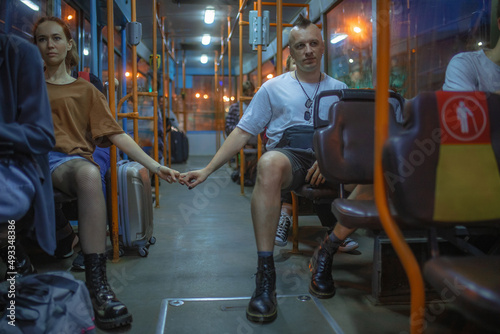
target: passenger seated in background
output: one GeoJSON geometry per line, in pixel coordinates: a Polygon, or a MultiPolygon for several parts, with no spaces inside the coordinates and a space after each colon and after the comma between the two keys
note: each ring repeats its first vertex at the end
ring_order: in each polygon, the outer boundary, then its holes
{"type": "MultiPolygon", "coordinates": [[[[231,105],[225,119],[225,132],[228,137],[238,123],[240,118],[239,101],[231,105]]],[[[245,81],[242,85],[243,96],[248,97],[253,97],[255,91],[255,87],[251,81],[245,81]]],[[[248,102],[243,102],[243,114],[248,106],[248,102]]]]}
{"type": "MultiPolygon", "coordinates": [[[[230,106],[225,121],[225,130],[226,136],[229,136],[240,120],[240,103],[236,102],[230,106]]],[[[253,186],[255,183],[255,173],[257,154],[249,154],[245,156],[246,160],[245,161],[246,165],[245,170],[245,186],[253,186]]],[[[242,85],[243,96],[248,97],[253,97],[255,92],[255,87],[251,81],[244,81],[242,85]]],[[[253,149],[257,148],[258,142],[258,136],[252,136],[245,146],[248,149],[253,149]]],[[[233,180],[240,182],[239,169],[232,174],[233,180]]],[[[243,102],[243,114],[248,106],[248,102],[243,102]]]]}
{"type": "MultiPolygon", "coordinates": [[[[500,93],[500,38],[493,49],[481,50],[477,51],[460,53],[454,56],[448,65],[446,72],[445,82],[443,86],[443,90],[448,91],[483,91],[500,93]]],[[[497,27],[500,31],[500,3],[497,6],[497,27]]]]}
{"type": "MultiPolygon", "coordinates": [[[[11,238],[9,226],[15,227],[16,235],[26,231],[30,237],[37,240],[41,248],[50,255],[56,249],[53,194],[48,161],[48,152],[53,148],[55,141],[50,106],[44,81],[42,61],[35,47],[19,37],[0,33],[0,194],[0,245],[3,260],[7,263],[7,247],[11,238]]],[[[28,274],[35,271],[18,241],[20,236],[16,236],[15,241],[16,268],[7,271],[28,274]]]]}
{"type": "Polygon", "coordinates": [[[49,153],[49,162],[52,175],[53,186],[68,194],[77,196],[79,209],[78,214],[80,242],[84,257],[86,282],[92,300],[97,325],[102,328],[114,328],[131,323],[132,317],[125,305],[118,300],[107,281],[106,270],[106,206],[103,194],[99,168],[92,157],[96,144],[103,147],[114,144],[128,155],[142,164],[151,171],[169,182],[175,182],[179,173],[154,161],[126,134],[111,115],[106,98],[92,84],[81,78],[75,79],[69,75],[68,71],[78,63],[76,47],[67,24],[59,18],[51,17],[43,17],[36,22],[33,29],[34,42],[37,46],[45,63],[45,77],[52,113],[56,143],[54,150],[49,153]]]}
{"type": "MultiPolygon", "coordinates": [[[[292,224],[292,215],[293,211],[292,200],[292,196],[290,192],[286,192],[282,194],[282,203],[280,215],[275,238],[275,245],[281,247],[286,246],[291,224],[292,224]]],[[[344,241],[339,247],[339,252],[348,252],[354,250],[359,247],[358,243],[348,236],[344,241]]],[[[296,67],[295,61],[291,54],[287,57],[285,70],[286,72],[295,71],[296,67]]],[[[330,229],[329,233],[332,231],[330,229]]]]}
{"type": "MultiPolygon", "coordinates": [[[[246,313],[248,320],[256,322],[271,322],[277,317],[276,282],[276,275],[273,256],[274,243],[281,205],[281,191],[289,192],[300,187],[307,182],[315,186],[325,181],[319,170],[312,146],[312,118],[313,102],[317,93],[322,90],[347,88],[346,84],[332,78],[321,72],[321,60],[325,49],[320,29],[302,16],[289,33],[290,52],[296,62],[297,68],[295,72],[286,73],[265,82],[254,97],[237,126],[226,139],[210,163],[203,169],[181,174],[180,182],[192,188],[205,181],[207,177],[223,165],[243,147],[252,135],[257,135],[267,127],[267,152],[263,154],[258,163],[256,184],[253,191],[251,203],[252,218],[257,245],[258,265],[256,277],[256,288],[249,303],[246,313]],[[277,147],[286,132],[289,138],[292,128],[297,130],[296,135],[310,137],[310,144],[301,148],[290,144],[282,147],[277,147]]],[[[324,264],[317,267],[313,275],[313,284],[320,287],[319,293],[327,292],[333,295],[334,289],[331,272],[326,272],[324,264]]],[[[320,107],[320,112],[325,112],[335,97],[328,97],[320,107]]],[[[340,245],[344,239],[328,242],[340,245]]]]}

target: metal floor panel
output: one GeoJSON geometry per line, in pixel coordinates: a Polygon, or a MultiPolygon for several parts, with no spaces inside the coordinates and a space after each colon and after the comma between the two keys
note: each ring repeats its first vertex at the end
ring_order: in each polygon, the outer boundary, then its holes
{"type": "Polygon", "coordinates": [[[307,334],[311,333],[320,334],[344,334],[339,326],[319,301],[314,297],[308,294],[302,295],[278,295],[278,316],[276,320],[266,325],[252,323],[246,319],[245,310],[251,297],[219,298],[171,298],[163,300],[158,323],[156,334],[183,333],[202,333],[235,334],[282,333],[307,334]]]}

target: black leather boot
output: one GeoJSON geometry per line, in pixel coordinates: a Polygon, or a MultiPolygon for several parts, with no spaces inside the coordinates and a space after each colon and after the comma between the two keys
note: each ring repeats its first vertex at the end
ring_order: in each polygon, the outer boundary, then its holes
{"type": "Polygon", "coordinates": [[[246,311],[247,319],[253,322],[264,323],[270,322],[277,318],[276,282],[276,274],[274,266],[274,261],[272,256],[264,258],[259,256],[256,278],[256,288],[253,294],[246,311]]]}
{"type": "Polygon", "coordinates": [[[8,245],[0,250],[0,256],[6,265],[7,266],[7,270],[4,277],[5,280],[10,279],[16,279],[21,277],[25,275],[33,274],[37,272],[33,266],[28,255],[20,243],[16,241],[15,246],[15,250],[9,253],[8,245]],[[9,274],[14,273],[16,274],[9,274]]]}
{"type": "Polygon", "coordinates": [[[107,281],[106,270],[106,264],[107,258],[105,254],[97,254],[84,254],[86,284],[89,291],[93,306],[95,315],[95,322],[98,327],[102,329],[109,329],[127,325],[132,322],[132,316],[128,311],[127,307],[117,299],[115,295],[107,281]]]}
{"type": "Polygon", "coordinates": [[[314,296],[321,299],[325,299],[333,297],[336,291],[332,275],[332,268],[333,256],[338,248],[333,243],[328,236],[327,236],[321,244],[319,248],[318,247],[310,261],[309,267],[312,272],[311,282],[309,288],[309,292],[314,296]]]}

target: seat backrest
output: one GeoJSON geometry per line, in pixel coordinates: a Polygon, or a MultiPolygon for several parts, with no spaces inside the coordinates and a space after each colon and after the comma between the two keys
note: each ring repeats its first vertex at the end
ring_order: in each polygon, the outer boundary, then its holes
{"type": "Polygon", "coordinates": [[[408,223],[446,224],[460,224],[498,222],[500,218],[500,167],[500,95],[480,92],[449,92],[439,91],[422,93],[406,104],[405,113],[408,117],[403,130],[396,135],[390,136],[384,148],[383,157],[384,173],[388,194],[399,217],[408,223]]]}
{"type": "MultiPolygon", "coordinates": [[[[321,120],[318,113],[314,111],[315,121],[314,147],[320,170],[327,181],[334,183],[345,183],[368,184],[373,183],[374,149],[374,126],[375,104],[375,91],[362,89],[345,89],[341,90],[324,91],[319,94],[319,98],[324,96],[335,95],[339,97],[339,101],[332,104],[329,110],[328,120],[321,120]]],[[[400,95],[391,92],[391,115],[395,115],[393,105],[402,105],[398,108],[402,110],[403,99],[400,95]]],[[[396,118],[391,116],[392,123],[396,123],[396,118]]],[[[314,105],[320,105],[317,101],[314,105]]]]}

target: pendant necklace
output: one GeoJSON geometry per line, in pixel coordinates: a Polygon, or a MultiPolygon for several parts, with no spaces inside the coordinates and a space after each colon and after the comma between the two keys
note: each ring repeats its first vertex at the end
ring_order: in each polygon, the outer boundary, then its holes
{"type": "Polygon", "coordinates": [[[321,81],[321,71],[320,74],[319,79],[313,95],[312,100],[309,96],[303,87],[297,75],[297,71],[295,69],[295,76],[300,86],[307,98],[306,103],[305,101],[305,106],[307,109],[304,114],[304,120],[309,121],[311,118],[311,108],[313,104],[313,100],[314,100],[317,94],[321,81]]]}

